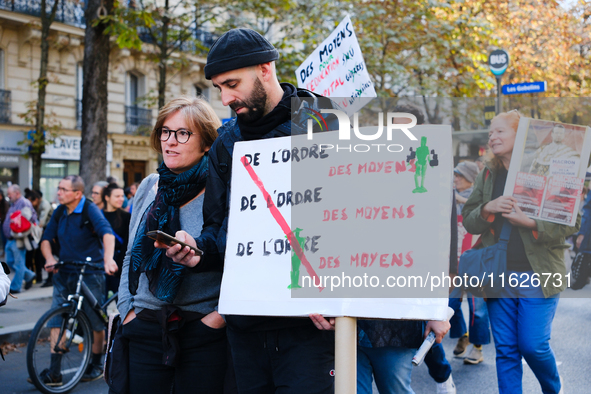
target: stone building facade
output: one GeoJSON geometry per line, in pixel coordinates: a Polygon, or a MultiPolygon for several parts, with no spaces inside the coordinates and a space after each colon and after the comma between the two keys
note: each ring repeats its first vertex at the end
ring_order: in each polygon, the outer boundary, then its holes
{"type": "MultiPolygon", "coordinates": [[[[10,182],[30,187],[32,180],[30,160],[25,157],[26,148],[19,143],[34,126],[28,124],[18,115],[26,112],[29,105],[37,99],[37,90],[33,83],[39,78],[40,58],[40,22],[37,16],[40,0],[0,0],[0,187],[5,190],[10,182]]],[[[136,50],[120,49],[114,44],[111,50],[108,83],[108,131],[107,174],[116,176],[126,187],[155,171],[159,163],[159,157],[150,147],[148,136],[157,116],[156,106],[141,98],[157,95],[157,65],[147,60],[145,54],[136,50]]],[[[54,201],[58,180],[68,174],[77,174],[79,169],[81,129],[82,69],[84,42],[84,24],[82,8],[74,3],[65,3],[51,27],[46,112],[51,121],[57,121],[60,125],[59,137],[43,156],[41,187],[44,194],[50,201],[54,201]]],[[[190,65],[184,69],[171,71],[167,86],[167,99],[183,94],[195,95],[200,94],[207,98],[221,119],[230,118],[230,110],[222,105],[219,94],[204,77],[205,58],[191,57],[190,65]]]]}

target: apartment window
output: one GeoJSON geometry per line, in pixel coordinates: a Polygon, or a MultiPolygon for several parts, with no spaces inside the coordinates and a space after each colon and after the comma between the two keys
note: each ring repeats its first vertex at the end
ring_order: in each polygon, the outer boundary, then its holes
{"type": "Polygon", "coordinates": [[[137,106],[137,100],[140,96],[139,91],[139,78],[137,74],[131,72],[127,74],[127,89],[126,100],[128,106],[137,106]]]}
{"type": "Polygon", "coordinates": [[[203,87],[199,85],[195,85],[195,95],[198,96],[202,96],[205,100],[209,102],[210,98],[209,93],[209,88],[203,87]]]}
{"type": "Polygon", "coordinates": [[[11,92],[5,89],[5,58],[4,51],[0,48],[0,123],[11,123],[11,92]]]}
{"type": "Polygon", "coordinates": [[[140,101],[146,93],[145,82],[145,76],[135,72],[128,72],[126,78],[126,104],[125,108],[126,124],[126,134],[143,135],[149,135],[152,125],[152,114],[151,110],[144,108],[140,101]]]}
{"type": "Polygon", "coordinates": [[[4,81],[5,77],[4,72],[4,52],[1,48],[0,51],[0,90],[3,90],[4,88],[4,81]]]}

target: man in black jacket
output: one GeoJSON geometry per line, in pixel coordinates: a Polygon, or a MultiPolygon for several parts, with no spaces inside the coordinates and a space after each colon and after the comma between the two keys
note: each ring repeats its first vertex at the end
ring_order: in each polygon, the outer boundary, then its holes
{"type": "MultiPolygon", "coordinates": [[[[230,189],[231,158],[235,142],[256,140],[292,135],[291,114],[291,98],[301,96],[316,99],[310,92],[299,91],[292,85],[278,82],[275,70],[275,61],[279,56],[278,52],[263,36],[250,29],[234,29],[221,36],[211,48],[205,68],[205,75],[221,93],[222,103],[235,111],[237,117],[219,128],[219,137],[210,149],[210,164],[204,204],[204,229],[197,243],[206,252],[217,247],[221,254],[225,252],[230,189]]],[[[227,328],[239,393],[275,393],[279,387],[285,393],[324,393],[333,391],[334,377],[334,336],[332,332],[318,330],[309,319],[297,318],[242,316],[226,316],[227,328]]]]}

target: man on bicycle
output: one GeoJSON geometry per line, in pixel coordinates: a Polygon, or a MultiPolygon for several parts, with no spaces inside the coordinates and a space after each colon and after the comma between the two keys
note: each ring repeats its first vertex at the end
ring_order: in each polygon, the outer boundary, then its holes
{"type": "MultiPolygon", "coordinates": [[[[96,205],[87,200],[83,194],[85,185],[83,179],[77,175],[68,175],[59,182],[57,197],[63,208],[57,208],[46,227],[41,244],[41,251],[46,260],[45,270],[53,273],[53,301],[52,308],[59,306],[67,301],[67,295],[75,293],[80,269],[72,266],[63,266],[58,270],[54,268],[57,262],[52,252],[52,241],[59,247],[59,260],[64,262],[73,261],[88,261],[97,262],[96,269],[87,269],[84,276],[84,281],[99,302],[103,304],[105,295],[105,281],[104,272],[110,275],[114,274],[118,268],[113,258],[115,241],[111,227],[96,205]]],[[[101,360],[104,342],[104,324],[91,310],[85,302],[83,307],[90,321],[93,331],[92,360],[81,381],[93,381],[102,377],[103,373],[101,360]]],[[[62,384],[61,365],[62,354],[54,353],[55,339],[59,334],[59,328],[52,328],[51,336],[51,360],[49,368],[41,372],[41,380],[47,385],[58,386],[62,384]]]]}

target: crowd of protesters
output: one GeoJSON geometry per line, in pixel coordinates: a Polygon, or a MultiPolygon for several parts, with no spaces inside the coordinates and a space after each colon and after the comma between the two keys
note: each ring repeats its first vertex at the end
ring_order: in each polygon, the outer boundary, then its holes
{"type": "MultiPolygon", "coordinates": [[[[23,265],[24,285],[20,286],[16,280],[11,288],[13,294],[17,294],[21,291],[30,289],[34,283],[40,283],[42,287],[51,287],[53,274],[44,271],[45,259],[39,246],[45,229],[51,218],[55,208],[59,205],[59,198],[53,203],[45,199],[41,190],[33,190],[26,187],[22,192],[19,185],[12,184],[7,187],[7,198],[4,191],[0,188],[0,225],[7,225],[8,231],[1,231],[2,250],[0,256],[4,255],[5,259],[15,259],[19,268],[23,265]],[[19,216],[19,220],[26,219],[22,222],[30,222],[32,229],[15,233],[10,227],[10,216],[16,211],[24,212],[24,216],[19,216]],[[9,241],[25,237],[28,239],[17,244],[25,246],[13,257],[15,252],[10,250],[7,255],[6,247],[12,245],[9,241]],[[21,210],[24,200],[28,200],[32,205],[23,211],[21,210]],[[24,254],[24,265],[20,263],[24,254]],[[34,211],[36,219],[31,220],[34,211]],[[15,205],[21,198],[24,198],[21,202],[15,205]]],[[[91,193],[91,200],[99,208],[114,230],[116,235],[116,260],[121,268],[127,247],[130,215],[133,198],[139,182],[133,184],[129,187],[124,189],[115,177],[108,177],[106,181],[99,181],[93,187],[91,193]]],[[[118,288],[118,278],[114,277],[107,280],[108,291],[116,292],[118,288]]]]}
{"type": "MultiPolygon", "coordinates": [[[[114,340],[123,342],[109,367],[124,371],[120,380],[110,382],[112,392],[295,393],[329,393],[334,391],[334,319],[315,314],[307,318],[244,316],[221,316],[217,311],[225,251],[231,184],[231,157],[235,143],[290,135],[292,104],[305,96],[310,107],[320,109],[316,95],[277,80],[275,65],[279,53],[265,38],[250,29],[234,29],[221,36],[210,49],[204,74],[220,92],[223,104],[233,109],[238,116],[222,126],[213,109],[204,99],[184,96],[173,99],[161,108],[151,136],[151,145],[164,159],[156,173],[125,190],[113,178],[93,185],[91,199],[110,229],[100,229],[101,234],[114,235],[115,241],[104,254],[112,253],[115,266],[104,269],[110,275],[102,292],[119,291],[118,308],[122,321],[114,340]],[[146,235],[156,229],[174,236],[190,246],[167,245],[146,235]],[[197,247],[205,253],[199,256],[192,247],[197,247]]],[[[550,343],[551,326],[563,286],[552,291],[533,285],[528,290],[508,291],[502,298],[481,299],[455,289],[448,302],[455,312],[450,322],[374,322],[359,320],[358,392],[371,393],[373,377],[380,393],[413,393],[410,376],[412,354],[431,330],[436,334],[436,344],[426,359],[438,393],[456,393],[450,366],[440,342],[447,333],[458,340],[453,353],[470,366],[484,361],[482,346],[494,341],[499,393],[521,393],[522,357],[528,362],[544,393],[562,393],[562,383],[550,343]],[[462,300],[469,302],[469,324],[465,322],[461,309],[462,300]]],[[[520,115],[517,111],[498,114],[490,125],[488,158],[474,162],[460,162],[454,170],[454,196],[450,273],[457,273],[458,256],[474,246],[479,234],[483,246],[496,244],[503,228],[511,227],[507,256],[508,271],[520,273],[565,272],[563,248],[565,238],[578,232],[579,225],[572,227],[533,220],[522,213],[513,197],[502,196],[520,115]]],[[[10,209],[2,195],[0,201],[6,258],[16,272],[10,288],[13,293],[30,288],[34,280],[41,281],[41,267],[45,266],[44,254],[20,249],[8,217],[16,210],[29,211],[28,220],[42,230],[47,226],[53,209],[38,191],[28,190],[23,198],[17,185],[9,187],[10,209]]],[[[580,248],[591,251],[591,228],[583,228],[576,243],[580,248]]],[[[81,193],[80,180],[67,178],[60,192],[81,193]]],[[[93,369],[89,381],[102,376],[99,358],[93,346],[93,369]]],[[[59,368],[51,367],[44,378],[59,385],[59,368]]],[[[82,195],[72,202],[72,212],[81,213],[82,195]]],[[[585,226],[591,227],[591,218],[586,217],[585,226]]],[[[42,286],[51,286],[50,276],[42,286]]],[[[584,206],[591,212],[591,201],[584,206]]],[[[397,112],[414,111],[410,107],[397,112]]]]}

